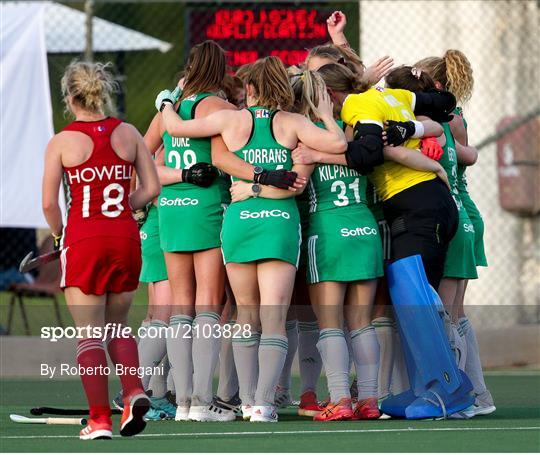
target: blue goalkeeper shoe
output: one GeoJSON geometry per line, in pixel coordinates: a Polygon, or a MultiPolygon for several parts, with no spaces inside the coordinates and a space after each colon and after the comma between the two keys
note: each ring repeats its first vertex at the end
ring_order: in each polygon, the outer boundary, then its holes
{"type": "Polygon", "coordinates": [[[162,398],[151,398],[151,407],[161,412],[165,416],[162,418],[169,420],[175,418],[176,412],[176,407],[173,403],[172,404],[166,396],[162,398]]]}

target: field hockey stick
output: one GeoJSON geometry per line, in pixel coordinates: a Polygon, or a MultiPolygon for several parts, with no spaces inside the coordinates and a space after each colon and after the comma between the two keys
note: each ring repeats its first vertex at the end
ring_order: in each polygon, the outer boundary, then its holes
{"type": "MultiPolygon", "coordinates": [[[[44,414],[59,415],[89,415],[89,409],[66,409],[50,407],[40,407],[38,408],[32,408],[29,412],[33,415],[40,416],[44,414]]],[[[118,415],[122,413],[122,411],[115,409],[111,409],[112,414],[118,414],[118,415]]]]}
{"type": "Polygon", "coordinates": [[[33,257],[34,253],[32,252],[29,253],[24,257],[19,266],[19,271],[22,273],[26,273],[40,266],[56,260],[60,257],[61,250],[56,250],[37,257],[33,257]]]}
{"type": "Polygon", "coordinates": [[[16,423],[27,424],[36,424],[59,425],[86,425],[88,419],[82,418],[59,418],[55,417],[43,418],[30,418],[14,414],[10,414],[10,420],[16,423]]]}

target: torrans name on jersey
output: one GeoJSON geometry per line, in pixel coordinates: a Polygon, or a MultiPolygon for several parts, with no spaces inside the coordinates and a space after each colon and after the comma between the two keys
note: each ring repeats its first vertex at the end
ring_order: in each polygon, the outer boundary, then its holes
{"type": "Polygon", "coordinates": [[[132,177],[133,166],[126,164],[121,165],[103,166],[84,167],[86,168],[76,170],[68,169],[66,171],[70,184],[83,182],[88,183],[98,180],[130,180],[132,177]]]}
{"type": "Polygon", "coordinates": [[[242,154],[244,155],[244,161],[251,163],[257,163],[262,164],[269,163],[287,163],[289,154],[287,149],[261,149],[258,148],[254,149],[250,149],[242,150],[242,154]]]}

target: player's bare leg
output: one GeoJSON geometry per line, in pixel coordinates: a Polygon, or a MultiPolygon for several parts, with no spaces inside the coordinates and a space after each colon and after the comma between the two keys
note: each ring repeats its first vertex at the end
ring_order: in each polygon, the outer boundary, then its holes
{"type": "Polygon", "coordinates": [[[350,333],[352,352],[357,376],[358,402],[355,408],[355,418],[362,419],[376,419],[380,417],[380,413],[378,409],[378,377],[380,352],[376,332],[371,320],[373,305],[377,288],[377,280],[359,281],[349,284],[345,300],[345,319],[350,333]]]}
{"type": "Polygon", "coordinates": [[[344,324],[343,306],[346,294],[347,284],[338,282],[321,282],[309,286],[309,294],[313,308],[319,323],[320,333],[317,347],[321,355],[327,379],[330,396],[330,402],[322,412],[314,416],[314,420],[326,421],[335,420],[350,420],[353,416],[349,386],[349,353],[343,328],[344,324]]]}
{"type": "Polygon", "coordinates": [[[195,302],[196,317],[193,326],[193,344],[192,348],[193,364],[193,391],[189,419],[197,421],[227,421],[234,420],[235,416],[233,411],[223,409],[212,405],[213,398],[212,389],[213,377],[219,354],[221,328],[220,317],[224,297],[225,271],[220,247],[199,252],[193,254],[194,261],[195,277],[197,285],[196,289],[195,302]]]}
{"type": "Polygon", "coordinates": [[[466,346],[467,354],[465,364],[465,371],[472,383],[474,388],[473,390],[476,397],[474,406],[472,411],[465,413],[470,417],[477,415],[487,415],[492,413],[496,410],[493,398],[485,383],[477,339],[474,329],[465,313],[464,304],[464,296],[467,288],[468,280],[462,280],[458,289],[455,305],[455,315],[464,337],[466,346]]]}
{"type": "Polygon", "coordinates": [[[192,253],[164,253],[172,296],[172,303],[169,327],[170,332],[167,338],[167,350],[171,367],[171,373],[175,384],[177,409],[176,420],[187,420],[191,401],[192,391],[193,366],[192,361],[192,326],[195,303],[195,277],[192,253]]]}
{"type": "Polygon", "coordinates": [[[260,296],[257,278],[257,263],[228,263],[226,267],[228,279],[235,298],[237,309],[237,317],[236,322],[239,327],[249,329],[240,331],[239,336],[233,337],[233,351],[238,377],[240,398],[242,402],[242,412],[244,420],[250,420],[252,408],[255,404],[255,396],[259,372],[258,355],[260,336],[260,296]]]}
{"type": "Polygon", "coordinates": [[[257,262],[257,276],[260,294],[260,317],[262,330],[259,349],[259,374],[255,402],[251,419],[252,422],[277,422],[277,415],[275,411],[275,393],[287,354],[288,346],[286,332],[286,319],[289,306],[291,301],[296,271],[296,267],[287,262],[272,260],[257,262]]]}

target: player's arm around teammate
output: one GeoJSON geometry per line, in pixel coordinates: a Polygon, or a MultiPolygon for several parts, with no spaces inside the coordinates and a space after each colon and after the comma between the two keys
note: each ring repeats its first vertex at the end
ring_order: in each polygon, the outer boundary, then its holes
{"type": "Polygon", "coordinates": [[[138,281],[140,269],[140,246],[137,226],[130,209],[141,209],[159,193],[159,184],[154,166],[141,136],[134,127],[105,114],[113,110],[110,96],[115,86],[105,64],[80,62],[69,65],[61,82],[66,105],[75,118],[74,122],[52,138],[46,150],[43,184],[43,210],[53,233],[58,234],[62,226],[58,197],[61,178],[65,176],[69,197],[67,222],[64,232],[61,260],[62,274],[61,283],[70,312],[77,327],[92,327],[95,331],[82,331],[83,338],[78,341],[77,358],[80,374],[90,407],[89,425],[80,432],[80,439],[111,438],[112,432],[108,394],[108,371],[103,338],[107,338],[107,349],[121,379],[124,392],[124,411],[121,421],[120,433],[126,437],[144,430],[145,423],[142,417],[150,405],[137,374],[128,369],[139,367],[136,341],[127,329],[127,315],[138,281]],[[140,179],[140,187],[129,195],[130,182],[134,167],[140,179]],[[111,332],[109,324],[118,329],[111,332]]]}

